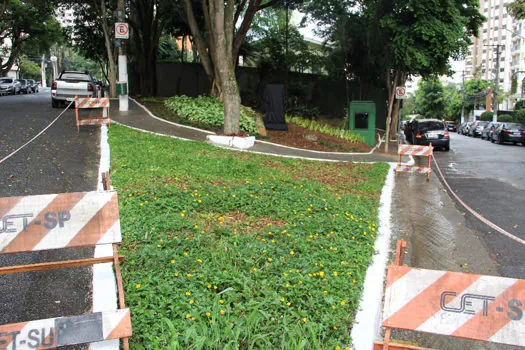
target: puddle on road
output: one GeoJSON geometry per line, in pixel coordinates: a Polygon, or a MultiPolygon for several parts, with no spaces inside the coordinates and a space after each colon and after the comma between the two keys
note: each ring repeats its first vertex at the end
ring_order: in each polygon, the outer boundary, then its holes
{"type": "MultiPolygon", "coordinates": [[[[431,181],[427,182],[424,176],[399,174],[396,179],[392,209],[392,250],[398,238],[408,241],[404,264],[413,267],[429,269],[492,275],[497,275],[496,265],[487,253],[485,248],[474,232],[466,226],[466,219],[456,208],[455,202],[451,200],[434,174],[431,177],[431,181]]],[[[420,346],[436,349],[454,350],[461,349],[519,349],[512,346],[474,341],[412,331],[394,330],[392,338],[416,343],[420,346]]]]}

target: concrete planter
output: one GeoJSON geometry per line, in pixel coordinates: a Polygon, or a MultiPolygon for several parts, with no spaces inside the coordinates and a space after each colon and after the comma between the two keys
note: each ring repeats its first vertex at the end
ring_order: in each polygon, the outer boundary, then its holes
{"type": "Polygon", "coordinates": [[[241,149],[248,149],[254,146],[255,141],[255,137],[253,136],[246,137],[234,136],[210,135],[205,138],[211,143],[216,145],[223,146],[231,147],[241,149]]]}

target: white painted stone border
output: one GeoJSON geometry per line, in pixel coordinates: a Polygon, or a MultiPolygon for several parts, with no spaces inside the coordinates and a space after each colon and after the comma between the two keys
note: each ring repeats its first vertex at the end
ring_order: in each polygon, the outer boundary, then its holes
{"type": "MultiPolygon", "coordinates": [[[[115,310],[117,309],[117,293],[116,278],[113,269],[113,263],[93,264],[92,297],[92,312],[115,310]]],[[[101,174],[110,170],[110,150],[108,140],[108,130],[106,125],[101,125],[100,150],[100,161],[97,188],[98,191],[103,191],[103,187],[101,174]]],[[[88,349],[95,350],[119,350],[119,339],[109,340],[90,344],[88,349]]],[[[95,248],[94,257],[104,257],[113,255],[113,251],[111,243],[104,245],[97,245],[95,248]]]]}
{"type": "Polygon", "coordinates": [[[234,136],[212,135],[207,135],[206,138],[209,142],[215,145],[226,146],[235,148],[240,149],[248,149],[254,146],[255,142],[255,136],[242,137],[234,136]]]}
{"type": "Polygon", "coordinates": [[[395,164],[390,163],[390,168],[383,187],[380,199],[378,236],[375,242],[377,253],[373,258],[372,264],[368,267],[365,278],[363,291],[359,306],[359,309],[355,319],[351,334],[353,342],[352,347],[356,350],[368,350],[373,349],[373,344],[379,334],[382,312],[382,303],[384,288],[384,283],[391,241],[391,210],[393,189],[395,184],[394,179],[394,174],[395,164]]]}

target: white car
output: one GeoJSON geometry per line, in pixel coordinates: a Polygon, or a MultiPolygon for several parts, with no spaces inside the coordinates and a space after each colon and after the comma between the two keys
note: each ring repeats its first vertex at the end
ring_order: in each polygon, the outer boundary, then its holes
{"type": "Polygon", "coordinates": [[[52,84],[51,88],[52,108],[58,108],[61,103],[65,103],[74,100],[76,96],[81,97],[100,97],[101,93],[101,87],[97,82],[87,71],[83,72],[73,71],[63,71],[57,79],[52,84]]]}

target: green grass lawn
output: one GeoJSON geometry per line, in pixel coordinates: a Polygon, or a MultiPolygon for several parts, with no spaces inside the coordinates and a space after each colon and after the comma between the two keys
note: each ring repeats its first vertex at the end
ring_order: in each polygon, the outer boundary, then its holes
{"type": "Polygon", "coordinates": [[[181,141],[139,132],[117,125],[110,127],[111,181],[119,193],[121,224],[123,236],[120,252],[125,255],[123,270],[127,305],[131,308],[133,327],[132,348],[217,349],[344,349],[350,342],[350,330],[357,309],[365,273],[373,254],[380,192],[388,169],[388,164],[361,164],[302,161],[223,150],[203,143],[181,141]]]}

